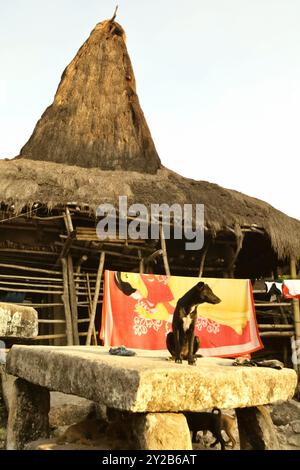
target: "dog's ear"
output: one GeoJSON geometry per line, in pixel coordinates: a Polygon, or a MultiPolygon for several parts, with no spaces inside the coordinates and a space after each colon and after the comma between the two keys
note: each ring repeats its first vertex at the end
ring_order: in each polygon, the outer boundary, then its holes
{"type": "Polygon", "coordinates": [[[198,282],[197,287],[199,290],[202,290],[205,284],[204,282],[198,282]]]}

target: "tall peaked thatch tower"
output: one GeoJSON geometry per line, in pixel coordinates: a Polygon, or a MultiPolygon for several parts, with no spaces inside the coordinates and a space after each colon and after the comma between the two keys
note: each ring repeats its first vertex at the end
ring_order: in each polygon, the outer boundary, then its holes
{"type": "Polygon", "coordinates": [[[154,174],[160,166],[160,161],[136,93],[136,83],[130,59],[127,50],[124,30],[115,20],[115,14],[112,19],[99,23],[92,32],[89,38],[80,49],[76,56],[64,72],[52,105],[48,107],[38,122],[32,135],[21,151],[20,157],[87,167],[95,167],[105,170],[132,170],[154,174]]]}

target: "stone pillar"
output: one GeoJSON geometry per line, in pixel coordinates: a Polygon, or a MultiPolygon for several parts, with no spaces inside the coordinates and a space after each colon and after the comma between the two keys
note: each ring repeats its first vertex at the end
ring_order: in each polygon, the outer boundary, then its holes
{"type": "Polygon", "coordinates": [[[274,426],[268,409],[263,406],[256,407],[240,408],[235,410],[237,418],[240,440],[240,446],[241,450],[279,450],[279,444],[274,426]]]}
{"type": "Polygon", "coordinates": [[[132,428],[138,449],[143,450],[192,450],[192,446],[190,433],[186,419],[183,414],[169,413],[149,413],[145,414],[132,414],[132,428]]]}
{"type": "Polygon", "coordinates": [[[48,415],[50,407],[50,394],[47,389],[30,383],[22,379],[17,378],[14,383],[12,389],[12,395],[10,401],[7,429],[7,450],[22,450],[26,442],[33,441],[42,438],[47,438],[49,434],[49,424],[48,415]]]}

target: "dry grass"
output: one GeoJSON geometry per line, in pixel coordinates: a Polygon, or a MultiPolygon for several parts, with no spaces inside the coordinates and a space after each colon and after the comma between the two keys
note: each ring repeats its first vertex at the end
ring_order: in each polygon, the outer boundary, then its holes
{"type": "Polygon", "coordinates": [[[94,167],[106,170],[124,169],[150,173],[155,173],[160,166],[160,161],[136,93],[135,77],[125,43],[125,33],[117,22],[105,21],[98,24],[70,64],[64,72],[52,105],[48,107],[38,122],[32,135],[21,151],[21,157],[36,160],[49,161],[85,167],[94,167]]]}
{"type": "Polygon", "coordinates": [[[32,206],[36,201],[47,205],[49,209],[74,201],[80,205],[87,204],[93,212],[100,203],[109,202],[118,207],[118,195],[127,195],[129,203],[140,203],[148,206],[152,203],[182,204],[187,203],[193,204],[200,203],[205,204],[205,221],[208,228],[215,232],[229,227],[236,230],[238,226],[255,224],[263,228],[269,237],[275,251],[280,259],[292,256],[300,258],[300,222],[287,216],[266,203],[233,190],[229,190],[204,181],[197,181],[185,178],[165,168],[159,169],[156,175],[127,171],[103,171],[95,168],[89,169],[47,162],[36,162],[24,159],[9,161],[0,161],[0,201],[15,205],[17,213],[26,206],[32,206]]]}

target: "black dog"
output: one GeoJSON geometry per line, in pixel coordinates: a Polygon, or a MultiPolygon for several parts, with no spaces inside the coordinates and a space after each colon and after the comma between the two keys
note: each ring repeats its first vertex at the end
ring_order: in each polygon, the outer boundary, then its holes
{"type": "Polygon", "coordinates": [[[197,306],[205,302],[213,304],[221,303],[221,301],[212,291],[208,285],[203,282],[199,282],[182,297],[178,300],[173,317],[172,326],[173,332],[168,333],[166,341],[168,350],[175,359],[175,363],[182,363],[182,359],[188,359],[188,364],[192,365],[196,362],[195,355],[200,345],[200,339],[194,334],[195,324],[197,316],[197,306]]]}
{"type": "Polygon", "coordinates": [[[192,441],[193,443],[197,442],[197,431],[209,431],[212,433],[216,440],[210,447],[214,447],[217,443],[221,443],[221,449],[225,451],[225,445],[226,443],[221,434],[222,424],[221,420],[222,416],[220,409],[214,408],[211,413],[205,412],[184,412],[190,431],[192,431],[192,441]]]}

